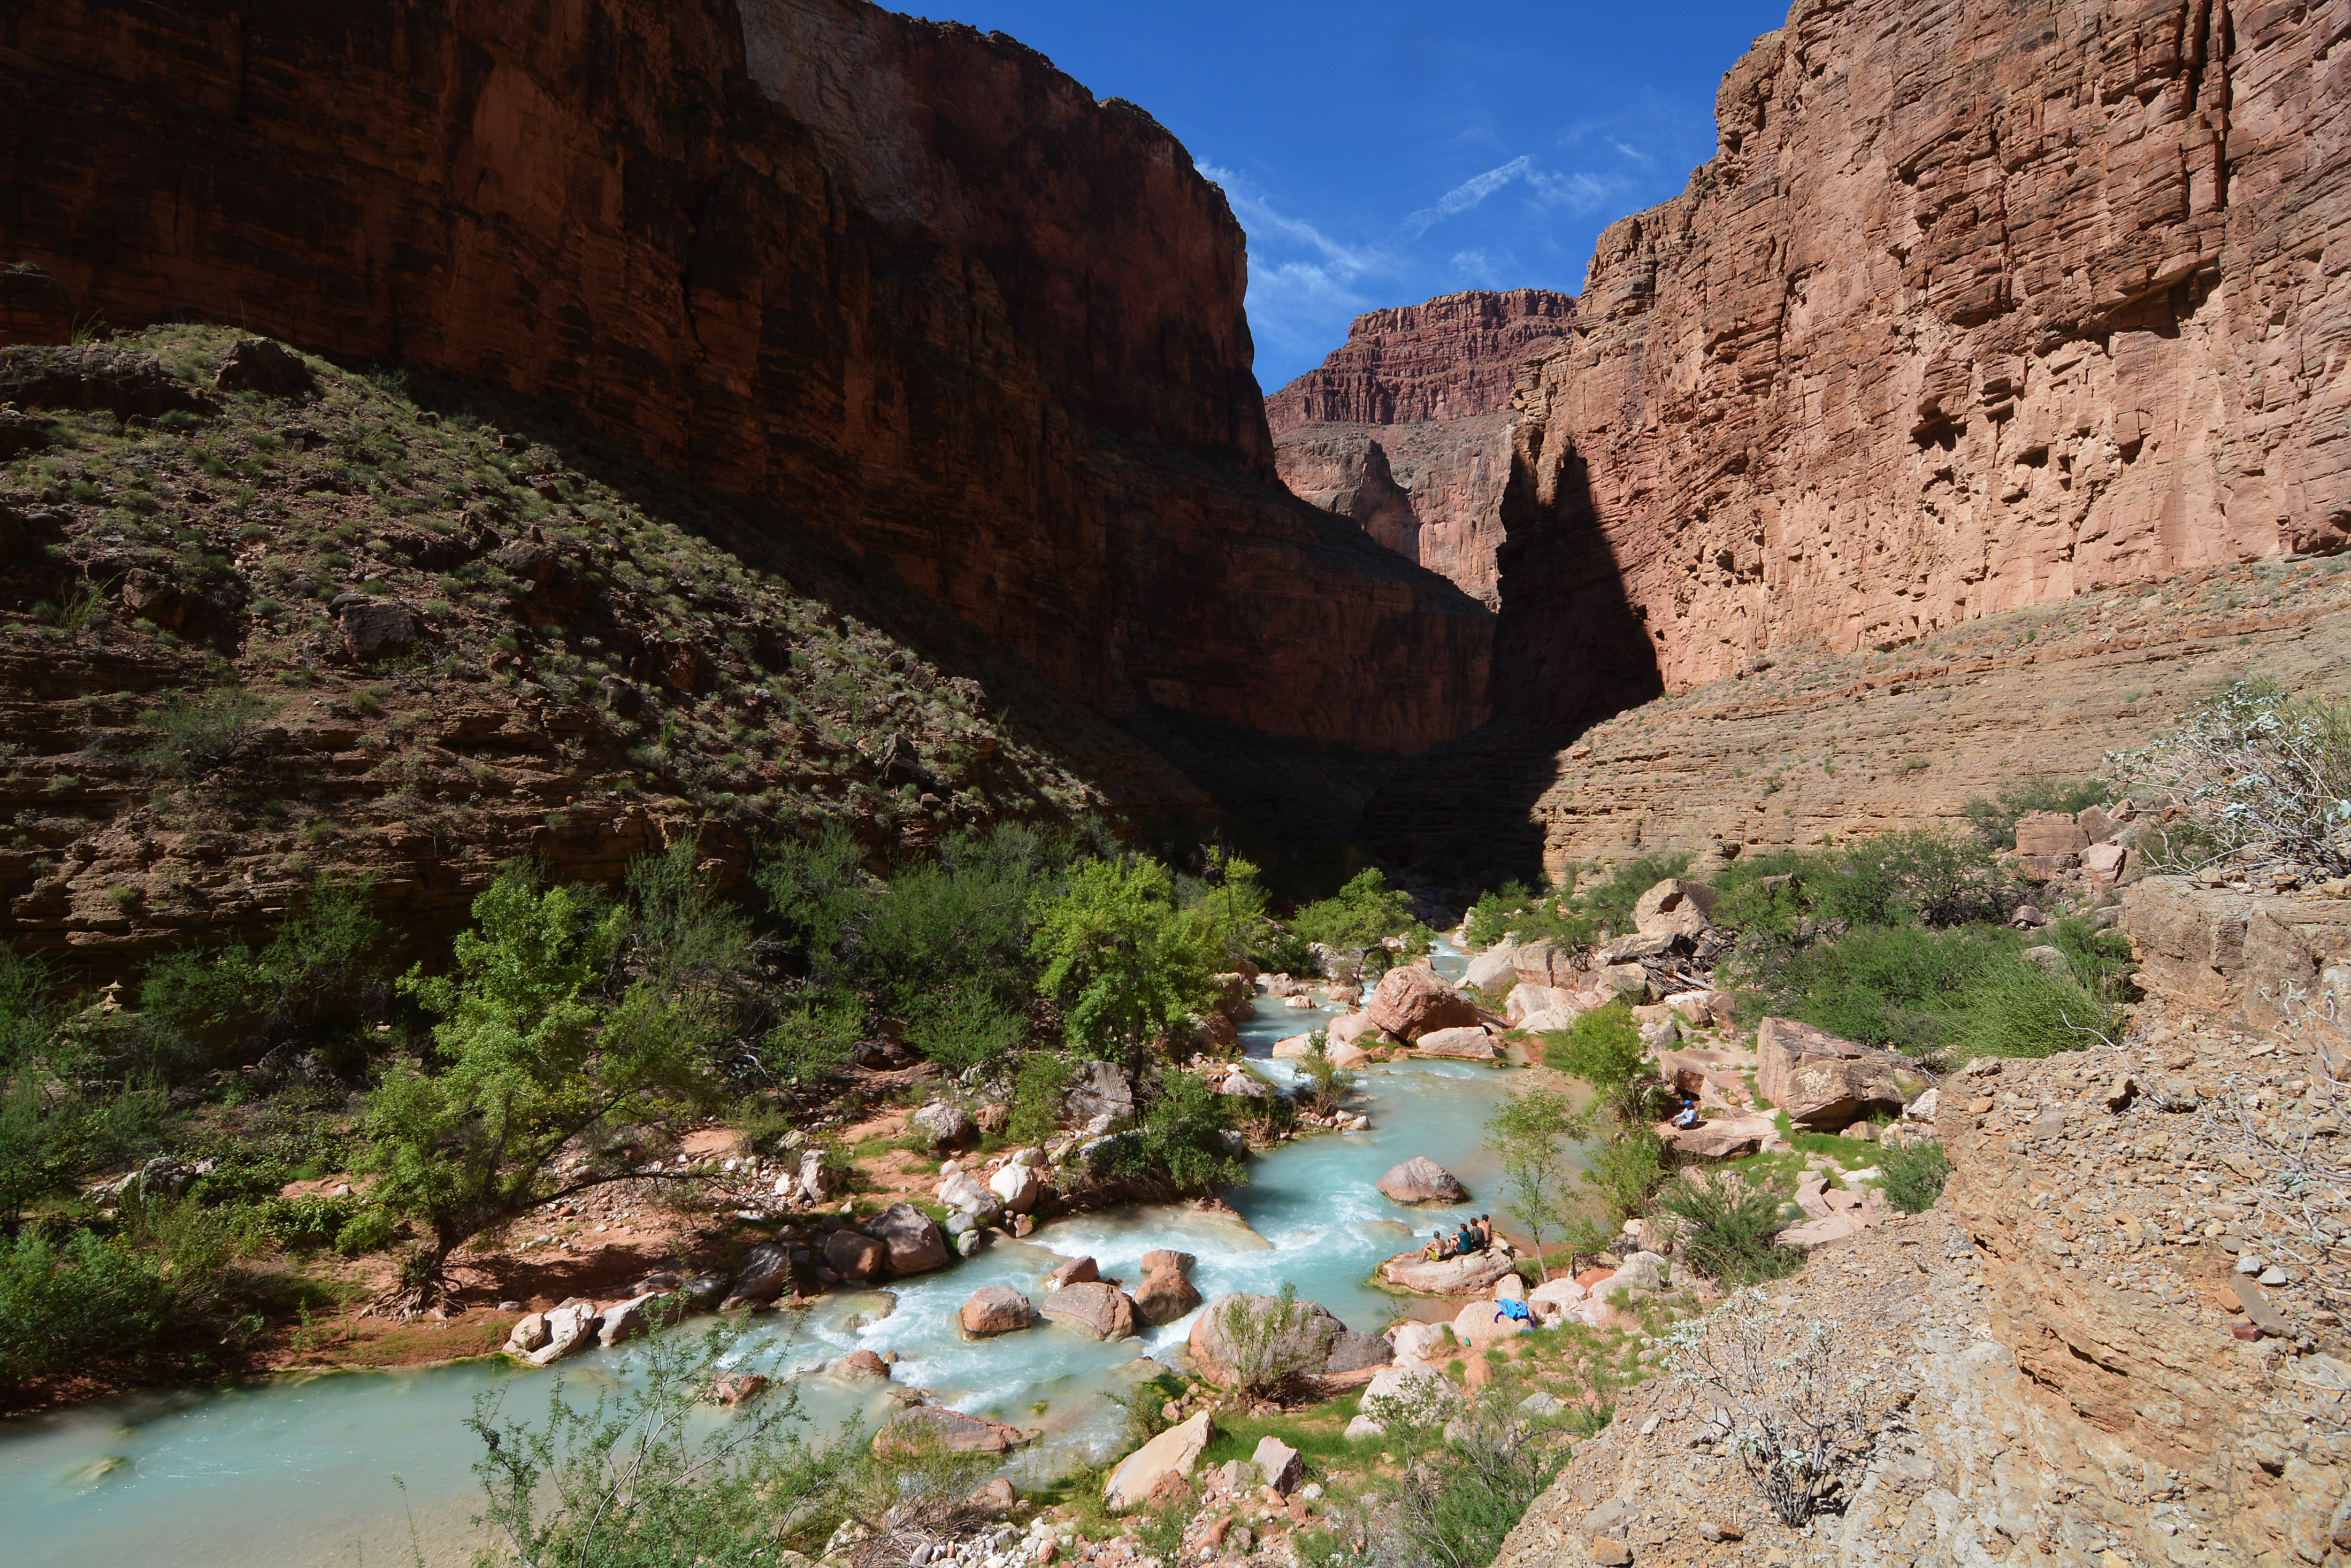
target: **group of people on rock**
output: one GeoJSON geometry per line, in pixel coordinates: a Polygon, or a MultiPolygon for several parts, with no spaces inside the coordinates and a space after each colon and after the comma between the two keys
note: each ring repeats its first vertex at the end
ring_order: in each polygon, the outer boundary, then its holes
{"type": "Polygon", "coordinates": [[[1432,1241],[1425,1251],[1425,1258],[1433,1262],[1480,1252],[1493,1246],[1494,1233],[1489,1215],[1481,1215],[1463,1222],[1449,1237],[1442,1229],[1432,1232],[1432,1241]]]}

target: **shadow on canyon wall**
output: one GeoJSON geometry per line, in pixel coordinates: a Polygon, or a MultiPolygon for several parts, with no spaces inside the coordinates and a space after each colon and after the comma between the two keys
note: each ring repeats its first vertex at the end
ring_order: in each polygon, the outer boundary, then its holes
{"type": "Polygon", "coordinates": [[[1533,810],[1556,778],[1558,755],[1585,729],[1663,693],[1651,631],[1626,593],[1619,564],[1601,528],[1583,458],[1573,451],[1561,454],[1552,496],[1546,503],[1523,446],[1515,452],[1501,509],[1506,538],[1498,552],[1499,606],[1488,722],[1395,769],[1364,809],[1361,832],[1374,851],[1417,885],[1442,890],[1458,903],[1511,878],[1541,883],[1544,831],[1533,810]]]}

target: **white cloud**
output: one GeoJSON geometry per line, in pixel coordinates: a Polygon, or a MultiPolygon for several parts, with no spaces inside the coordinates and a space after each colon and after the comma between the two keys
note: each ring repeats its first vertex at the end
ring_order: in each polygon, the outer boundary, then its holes
{"type": "Polygon", "coordinates": [[[1488,287],[1501,286],[1501,279],[1486,250],[1478,248],[1458,252],[1449,258],[1448,266],[1457,276],[1474,285],[1488,287]]]}
{"type": "Polygon", "coordinates": [[[1434,206],[1409,213],[1398,229],[1405,244],[1418,239],[1431,227],[1445,219],[1474,208],[1494,192],[1520,179],[1530,176],[1533,161],[1524,154],[1477,176],[1447,192],[1434,206]]]}

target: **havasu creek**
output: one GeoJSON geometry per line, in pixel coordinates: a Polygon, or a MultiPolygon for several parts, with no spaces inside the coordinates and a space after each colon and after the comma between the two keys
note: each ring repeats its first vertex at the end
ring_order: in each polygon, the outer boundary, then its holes
{"type": "Polygon", "coordinates": [[[518,28],[499,6],[16,0],[0,9],[0,1568],[2351,1568],[2351,0],[1700,0],[1504,28],[1499,51],[1405,0],[1285,0],[1211,31],[1202,8],[969,4],[936,21],[857,0],[557,0],[518,28]]]}
{"type": "MultiPolygon", "coordinates": [[[[1136,1356],[1172,1360],[1196,1315],[1102,1345],[1046,1323],[1019,1333],[967,1340],[955,1315],[975,1290],[1007,1283],[1043,1304],[1042,1278],[1061,1257],[1094,1256],[1102,1274],[1137,1285],[1144,1251],[1175,1248],[1198,1259],[1190,1276],[1205,1298],[1294,1286],[1354,1328],[1378,1333],[1399,1313],[1436,1315],[1447,1303],[1395,1295],[1368,1283],[1378,1263],[1496,1202],[1481,1125],[1520,1075],[1506,1068],[1407,1060],[1367,1070],[1357,1108],[1373,1118],[1369,1132],[1305,1137],[1252,1158],[1249,1185],[1232,1195],[1244,1225],[1172,1205],[1123,1206],[1050,1221],[1027,1242],[998,1237],[972,1259],[892,1283],[888,1293],[844,1288],[816,1302],[794,1343],[776,1347],[781,1319],[756,1316],[729,1330],[742,1348],[729,1368],[780,1376],[862,1350],[897,1353],[890,1378],[946,1406],[1044,1433],[1003,1469],[1025,1489],[1069,1467],[1118,1458],[1122,1419],[1102,1391],[1125,1385],[1136,1356]],[[1399,1209],[1372,1186],[1394,1164],[1424,1154],[1464,1178],[1474,1201],[1458,1209],[1399,1209]]],[[[196,1565],[215,1562],[214,1543],[233,1532],[248,1568],[305,1568],[402,1560],[413,1525],[430,1564],[465,1564],[479,1541],[465,1521],[480,1506],[460,1425],[483,1390],[498,1389],[510,1415],[537,1410],[559,1375],[580,1401],[628,1376],[640,1353],[625,1345],[591,1350],[542,1371],[486,1362],[409,1372],[328,1374],[231,1388],[124,1397],[0,1428],[0,1511],[10,1522],[10,1563],[42,1568],[97,1561],[196,1565]]],[[[1335,1021],[1341,1010],[1294,1011],[1264,995],[1239,1033],[1248,1056],[1279,1081],[1291,1075],[1268,1054],[1277,1040],[1335,1021]]],[[[883,1395],[817,1372],[800,1379],[820,1424],[863,1415],[871,1426],[895,1407],[883,1395]]],[[[1437,971],[1457,978],[1467,961],[1440,944],[1437,971]]]]}

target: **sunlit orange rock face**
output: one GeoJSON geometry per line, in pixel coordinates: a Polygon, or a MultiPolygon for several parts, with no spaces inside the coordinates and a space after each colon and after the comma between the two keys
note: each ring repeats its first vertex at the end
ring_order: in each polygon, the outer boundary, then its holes
{"type": "Polygon", "coordinates": [[[1504,535],[1499,512],[1511,465],[1512,391],[1520,364],[1562,342],[1574,317],[1573,296],[1539,289],[1468,292],[1358,317],[1344,344],[1319,367],[1265,399],[1280,476],[1292,491],[1317,505],[1349,517],[1387,548],[1435,571],[1489,606],[1499,603],[1497,555],[1504,535]]]}
{"type": "Polygon", "coordinates": [[[13,183],[0,213],[0,264],[30,260],[56,278],[63,301],[10,296],[0,324],[25,337],[94,313],[119,326],[178,317],[232,322],[319,349],[481,379],[560,401],[666,466],[835,535],[1024,654],[1063,688],[1112,712],[1154,704],[1252,729],[1374,750],[1416,750],[1483,718],[1492,618],[1476,602],[1280,490],[1251,359],[1242,232],[1183,148],[1139,108],[1095,99],[1035,52],[1000,36],[903,17],[853,0],[558,0],[217,8],[193,0],[60,0],[0,13],[0,150],[13,183]]]}
{"type": "Polygon", "coordinates": [[[2351,5],[2105,4],[2104,0],[2023,0],[1993,7],[1897,0],[1802,1],[1724,77],[1718,99],[1719,151],[1677,198],[1605,230],[1579,299],[1574,337],[1521,375],[1515,442],[1528,489],[1500,566],[1501,654],[1514,701],[1541,711],[1557,680],[1531,677],[1580,634],[1576,598],[1558,592],[1562,559],[1620,584],[1668,690],[1729,674],[1782,646],[1888,646],[1985,613],[2157,578],[2196,566],[2343,547],[2351,534],[2351,54],[2340,48],[2351,5]]]}

